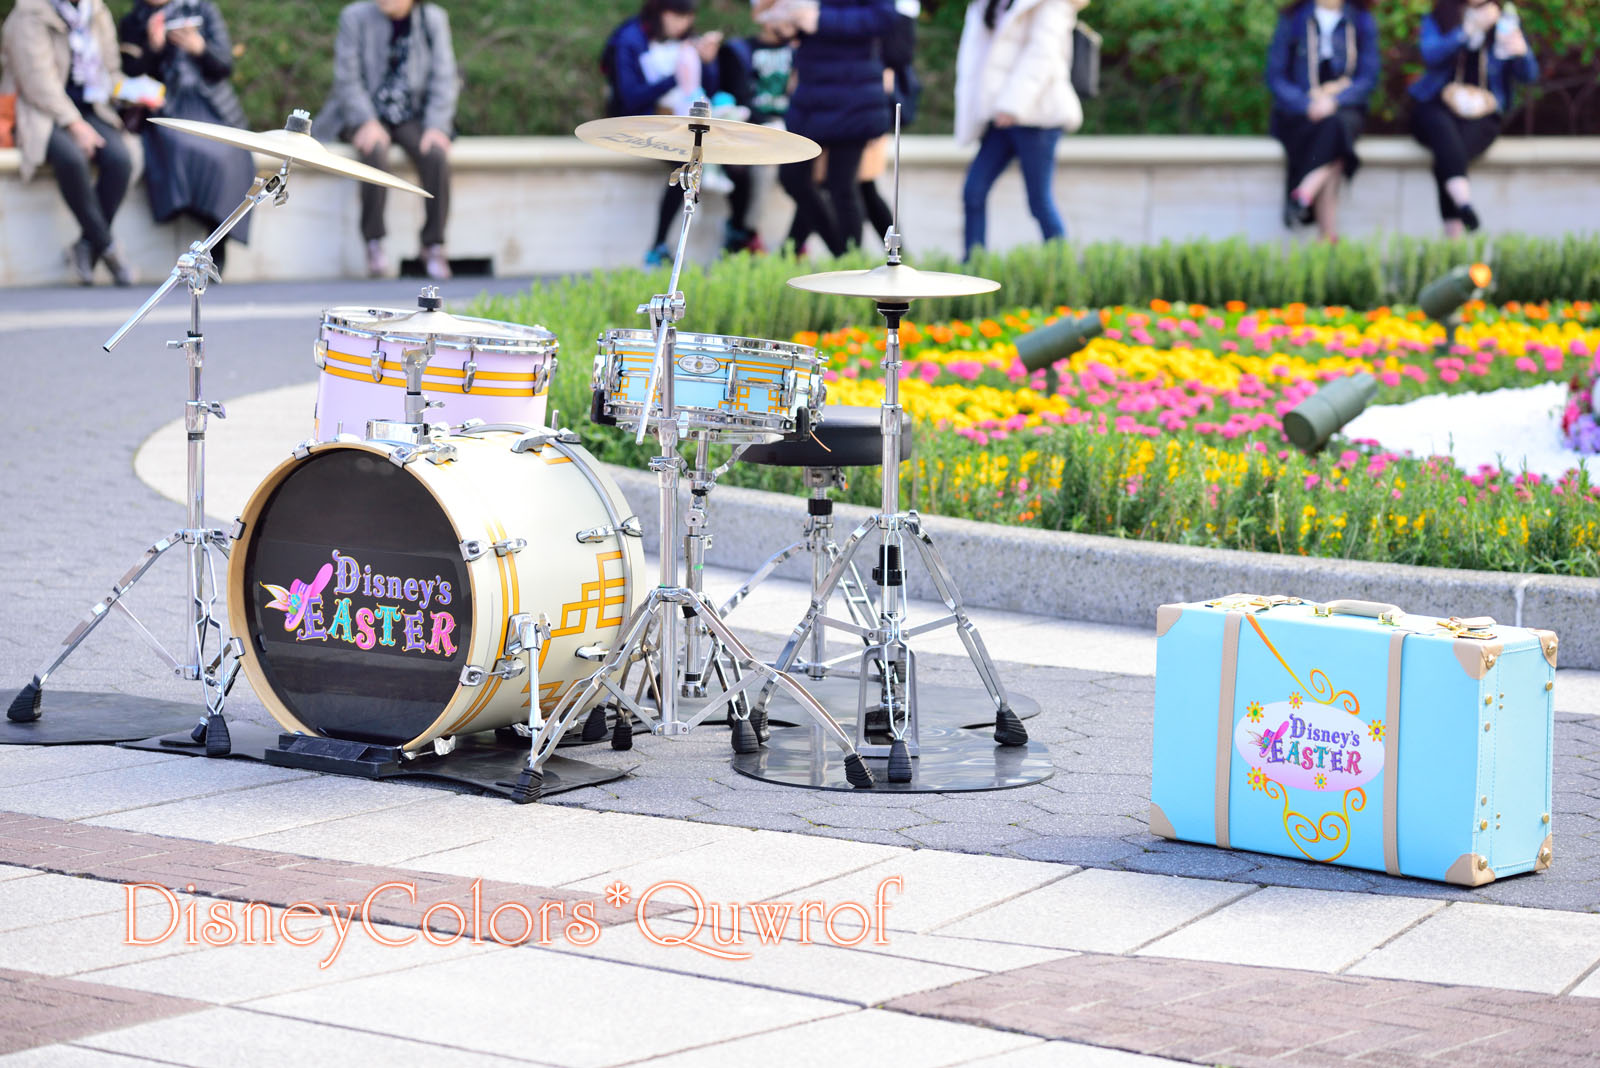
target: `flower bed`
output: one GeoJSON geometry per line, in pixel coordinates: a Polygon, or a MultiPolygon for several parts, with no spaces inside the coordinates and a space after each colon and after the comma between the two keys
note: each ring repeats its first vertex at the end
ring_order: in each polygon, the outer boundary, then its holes
{"type": "MultiPolygon", "coordinates": [[[[1443,330],[1412,311],[1394,309],[1201,307],[1154,301],[1148,308],[1111,308],[1104,335],[1055,368],[1060,389],[1049,392],[1044,371],[1028,376],[1016,359],[1014,337],[1072,311],[1015,311],[994,319],[909,326],[903,333],[902,401],[920,426],[917,457],[901,471],[908,496],[922,510],[985,520],[1212,546],[1458,567],[1600,575],[1600,491],[1580,469],[1553,480],[1513,470],[1458,471],[1448,458],[1401,456],[1372,441],[1343,442],[1310,459],[1286,446],[1280,416],[1328,379],[1367,370],[1381,380],[1379,403],[1401,402],[1430,392],[1492,389],[1563,379],[1592,368],[1600,340],[1596,309],[1585,302],[1467,307],[1454,346],[1438,355],[1443,330]]],[[[881,332],[850,328],[795,338],[828,356],[829,402],[868,405],[881,401],[881,332]]],[[[737,473],[744,484],[785,485],[785,473],[750,468],[737,473]]],[[[875,472],[863,471],[848,494],[865,504],[875,498],[875,472]]]]}

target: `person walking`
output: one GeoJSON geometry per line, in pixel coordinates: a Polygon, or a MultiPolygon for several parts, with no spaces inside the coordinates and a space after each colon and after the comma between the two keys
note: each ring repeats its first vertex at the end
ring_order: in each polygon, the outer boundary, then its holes
{"type": "MultiPolygon", "coordinates": [[[[719,85],[717,58],[723,35],[719,32],[693,36],[697,0],[645,0],[639,14],[616,26],[602,49],[600,65],[608,80],[607,115],[686,114],[695,100],[715,94],[719,85]]],[[[671,261],[674,251],[667,243],[667,235],[682,206],[683,190],[675,185],[667,185],[659,204],[657,222],[652,243],[645,257],[645,266],[655,268],[671,261]]]]}
{"type": "MultiPolygon", "coordinates": [[[[243,109],[231,85],[233,52],[228,30],[218,7],[210,0],[137,0],[119,25],[125,75],[148,75],[163,83],[167,91],[160,115],[243,128],[247,125],[243,109]]],[[[186,212],[211,231],[235,209],[248,193],[256,172],[250,152],[146,123],[140,131],[145,149],[145,182],[154,219],[160,224],[186,212]]],[[[247,215],[228,236],[247,244],[251,219],[247,215]]],[[[225,265],[227,238],[211,250],[219,272],[225,265]]]]}
{"type": "Polygon", "coordinates": [[[1480,219],[1472,204],[1467,166],[1486,151],[1500,133],[1503,117],[1512,107],[1515,82],[1537,83],[1540,70],[1520,27],[1520,21],[1509,0],[1503,8],[1492,0],[1438,0],[1420,23],[1420,49],[1426,70],[1408,89],[1414,101],[1411,116],[1412,136],[1432,153],[1439,208],[1448,237],[1479,229],[1480,219]]]}
{"type": "Polygon", "coordinates": [[[102,0],[18,0],[0,28],[0,93],[16,94],[15,137],[22,180],[30,180],[41,164],[49,163],[65,201],[80,227],[80,236],[68,251],[68,260],[82,285],[93,284],[95,264],[104,262],[117,286],[128,286],[132,280],[112,239],[111,226],[131,181],[132,165],[121,122],[110,101],[121,72],[116,28],[102,0]]]}
{"type": "Polygon", "coordinates": [[[1286,156],[1286,196],[1282,215],[1286,227],[1317,222],[1322,238],[1337,242],[1338,194],[1344,180],[1353,177],[1361,164],[1354,147],[1366,119],[1368,99],[1378,83],[1380,66],[1378,29],[1369,0],[1291,0],[1281,11],[1267,60],[1266,81],[1274,99],[1269,132],[1283,145],[1286,156]]]}
{"type": "MultiPolygon", "coordinates": [[[[429,278],[446,281],[451,275],[444,240],[450,205],[451,171],[449,157],[455,122],[459,85],[448,16],[440,5],[419,0],[359,0],[341,10],[334,52],[334,78],[330,97],[315,125],[354,145],[363,163],[385,169],[390,145],[398,144],[414,165],[430,199],[425,202],[421,239],[423,266],[429,278]]],[[[391,273],[384,247],[386,188],[364,182],[361,186],[361,222],[369,274],[376,277],[391,273]]]]}
{"type": "Polygon", "coordinates": [[[979,143],[963,185],[965,255],[986,244],[986,206],[991,187],[1015,158],[1021,167],[1029,209],[1046,241],[1064,238],[1066,232],[1052,194],[1055,149],[1062,130],[1074,132],[1082,125],[1082,108],[1070,81],[1072,39],[1078,13],[1089,0],[970,0],[957,57],[955,134],[959,144],[979,143]]]}
{"type": "Polygon", "coordinates": [[[896,12],[892,0],[781,0],[762,17],[771,24],[803,35],[793,61],[797,78],[786,119],[787,129],[818,142],[827,154],[823,181],[828,197],[819,189],[810,160],[780,166],[779,181],[797,205],[789,239],[800,253],[799,241],[814,228],[836,257],[860,243],[864,214],[859,175],[866,145],[887,132],[891,124],[880,38],[892,30],[896,12]]]}
{"type": "MultiPolygon", "coordinates": [[[[795,44],[793,33],[780,33],[776,27],[758,22],[756,34],[723,42],[718,58],[721,87],[739,105],[749,109],[749,122],[781,129],[789,106],[795,44]]],[[[724,251],[731,252],[747,251],[755,253],[766,251],[749,217],[754,198],[755,174],[754,166],[726,165],[724,169],[733,186],[729,195],[730,213],[724,229],[724,251]]],[[[752,0],[752,15],[758,18],[777,0],[752,0]]]]}

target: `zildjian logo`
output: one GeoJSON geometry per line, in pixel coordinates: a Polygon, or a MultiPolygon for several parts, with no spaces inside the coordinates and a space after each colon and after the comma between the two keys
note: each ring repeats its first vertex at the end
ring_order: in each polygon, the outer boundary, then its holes
{"type": "Polygon", "coordinates": [[[620,132],[605,135],[602,140],[624,144],[632,147],[667,153],[680,158],[688,159],[689,153],[686,149],[656,139],[652,136],[640,136],[620,132]]]}

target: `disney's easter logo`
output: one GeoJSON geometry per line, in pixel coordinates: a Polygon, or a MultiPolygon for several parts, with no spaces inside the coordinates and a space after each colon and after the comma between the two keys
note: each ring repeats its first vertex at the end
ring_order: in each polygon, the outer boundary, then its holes
{"type": "Polygon", "coordinates": [[[1384,747],[1374,740],[1375,733],[1367,722],[1339,707],[1306,700],[1297,693],[1288,700],[1264,705],[1252,701],[1235,728],[1235,746],[1249,765],[1286,786],[1303,790],[1341,792],[1371,782],[1384,768],[1384,747]]]}

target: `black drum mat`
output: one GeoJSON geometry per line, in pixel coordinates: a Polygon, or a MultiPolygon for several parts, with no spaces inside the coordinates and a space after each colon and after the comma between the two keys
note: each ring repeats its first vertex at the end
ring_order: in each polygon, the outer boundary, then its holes
{"type": "MultiPolygon", "coordinates": [[[[517,777],[526,764],[529,749],[525,739],[519,745],[500,742],[491,734],[462,737],[455,750],[445,757],[426,755],[376,774],[353,769],[344,771],[327,764],[318,770],[397,781],[426,780],[449,782],[510,798],[517,777]]],[[[587,786],[597,785],[623,778],[637,766],[607,768],[555,754],[543,765],[543,796],[547,796],[587,786]]],[[[232,747],[228,757],[277,764],[281,763],[268,757],[268,750],[280,750],[281,729],[234,721],[229,724],[232,747]]],[[[204,757],[204,745],[193,742],[187,729],[176,733],[121,743],[124,748],[204,757]]]]}
{"type": "Polygon", "coordinates": [[[46,687],[43,692],[40,719],[21,724],[0,717],[0,745],[46,745],[105,744],[141,739],[156,734],[191,730],[206,713],[203,703],[163,700],[118,694],[57,690],[46,687]]]}
{"type": "MultiPolygon", "coordinates": [[[[924,683],[918,685],[918,715],[925,728],[975,729],[992,728],[994,721],[993,702],[985,689],[924,683]]],[[[834,674],[820,679],[810,679],[798,674],[794,678],[853,735],[858,706],[858,679],[834,674]]],[[[777,688],[768,707],[770,721],[775,726],[798,726],[809,722],[799,711],[795,700],[785,689],[777,688]]],[[[1007,696],[1016,715],[1023,720],[1039,715],[1041,707],[1036,700],[1009,690],[1007,696]]],[[[872,702],[879,684],[873,680],[868,686],[868,701],[872,702]]]]}
{"type": "MultiPolygon", "coordinates": [[[[876,779],[871,793],[945,793],[1010,789],[1050,779],[1055,770],[1047,748],[1035,741],[1019,747],[999,747],[988,733],[923,725],[920,730],[920,755],[912,759],[912,781],[901,783],[888,782],[887,758],[863,758],[876,779]]],[[[732,756],[733,770],[761,781],[816,790],[856,791],[847,780],[842,751],[829,740],[815,747],[811,728],[773,728],[769,741],[756,752],[732,756]]]]}

